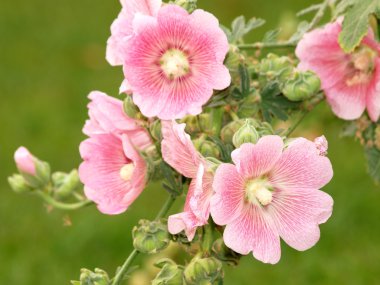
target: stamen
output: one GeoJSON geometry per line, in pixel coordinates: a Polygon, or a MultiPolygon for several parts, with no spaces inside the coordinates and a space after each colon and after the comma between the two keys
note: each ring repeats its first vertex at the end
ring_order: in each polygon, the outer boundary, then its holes
{"type": "Polygon", "coordinates": [[[124,165],[120,170],[120,176],[123,180],[127,181],[131,180],[132,175],[135,168],[134,164],[132,163],[131,163],[124,165]]]}
{"type": "Polygon", "coordinates": [[[187,75],[190,71],[190,64],[187,55],[182,51],[178,49],[168,49],[163,55],[160,60],[160,65],[164,74],[170,79],[172,80],[187,75]]]}

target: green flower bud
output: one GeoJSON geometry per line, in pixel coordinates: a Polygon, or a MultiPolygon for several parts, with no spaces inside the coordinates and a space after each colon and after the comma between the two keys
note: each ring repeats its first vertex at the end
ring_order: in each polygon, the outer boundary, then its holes
{"type": "Polygon", "coordinates": [[[179,121],[181,123],[185,123],[186,125],[185,131],[189,134],[198,133],[202,131],[200,126],[199,121],[197,116],[193,116],[190,115],[186,116],[179,121]]]}
{"type": "Polygon", "coordinates": [[[209,284],[215,284],[220,281],[223,277],[223,272],[222,263],[217,259],[213,257],[201,258],[195,257],[185,269],[184,273],[186,284],[190,285],[209,284]]]}
{"type": "Polygon", "coordinates": [[[8,177],[8,182],[10,185],[13,191],[14,191],[17,193],[24,193],[32,191],[32,188],[29,187],[26,182],[22,175],[18,174],[14,174],[13,176],[8,177]]]}
{"type": "Polygon", "coordinates": [[[239,108],[237,114],[239,118],[249,118],[254,116],[259,112],[260,106],[258,103],[260,99],[257,95],[253,94],[245,98],[242,101],[239,105],[239,108]]]}
{"type": "Polygon", "coordinates": [[[220,156],[220,152],[219,148],[216,144],[201,137],[202,138],[195,139],[193,142],[196,149],[205,157],[218,157],[220,156]]]}
{"type": "Polygon", "coordinates": [[[310,98],[314,95],[320,90],[321,84],[320,80],[316,74],[310,71],[304,72],[296,72],[293,77],[293,78],[288,80],[285,85],[282,91],[285,97],[292,101],[300,101],[305,100],[310,98]]]}
{"type": "Polygon", "coordinates": [[[169,245],[170,241],[170,236],[167,230],[167,226],[165,220],[161,219],[163,220],[156,221],[140,220],[138,226],[135,226],[132,232],[133,238],[133,244],[135,248],[140,252],[149,254],[153,254],[158,252],[164,249],[169,245]]]}
{"type": "Polygon", "coordinates": [[[169,259],[163,259],[158,261],[155,265],[160,268],[161,268],[161,270],[157,275],[153,281],[152,279],[152,285],[184,285],[183,271],[184,269],[182,266],[178,265],[173,261],[169,259]]]}
{"type": "Polygon", "coordinates": [[[255,144],[258,140],[259,139],[259,135],[255,127],[251,124],[249,120],[246,120],[246,121],[242,127],[234,134],[233,139],[233,145],[237,148],[241,146],[242,144],[247,143],[251,143],[255,144]]]}
{"type": "Polygon", "coordinates": [[[80,281],[72,281],[70,282],[74,285],[110,285],[111,283],[110,279],[107,273],[103,270],[96,268],[94,272],[91,271],[85,268],[81,269],[80,281]]]}
{"type": "Polygon", "coordinates": [[[268,122],[262,122],[257,128],[257,130],[261,138],[262,137],[268,135],[274,135],[275,133],[275,132],[272,127],[268,122]]]}
{"type": "Polygon", "coordinates": [[[230,265],[238,265],[241,255],[228,248],[225,244],[223,240],[223,238],[219,238],[213,243],[212,250],[215,257],[219,260],[227,263],[230,265]]]}
{"type": "Polygon", "coordinates": [[[140,119],[141,118],[141,114],[138,108],[134,103],[132,97],[133,96],[128,95],[124,100],[123,106],[124,112],[128,117],[136,119],[140,119]]]}
{"type": "Polygon", "coordinates": [[[252,119],[241,119],[239,120],[233,121],[228,124],[222,128],[221,133],[221,138],[223,142],[228,144],[232,144],[232,140],[235,133],[244,125],[247,120],[251,123],[252,126],[256,127],[259,125],[256,120],[252,119]]]}
{"type": "Polygon", "coordinates": [[[268,54],[266,58],[262,59],[259,68],[259,72],[260,76],[264,81],[276,79],[281,83],[284,83],[287,79],[292,74],[294,67],[289,57],[283,56],[280,57],[274,54],[268,54]]]}
{"type": "Polygon", "coordinates": [[[70,172],[70,173],[64,176],[59,171],[56,175],[56,173],[53,174],[53,182],[56,187],[55,188],[55,195],[60,198],[64,198],[69,196],[75,191],[79,189],[82,185],[81,180],[80,182],[78,171],[75,169],[70,172]]]}
{"type": "Polygon", "coordinates": [[[210,114],[208,113],[203,113],[198,116],[198,118],[199,126],[202,131],[211,132],[213,129],[213,122],[210,114]]]}
{"type": "Polygon", "coordinates": [[[161,125],[161,121],[160,120],[156,120],[152,122],[149,127],[151,136],[157,141],[161,141],[162,139],[161,125]]]}

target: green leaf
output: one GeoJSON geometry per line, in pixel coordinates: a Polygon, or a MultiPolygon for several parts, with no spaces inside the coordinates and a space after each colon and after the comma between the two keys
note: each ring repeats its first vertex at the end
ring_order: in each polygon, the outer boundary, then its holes
{"type": "Polygon", "coordinates": [[[239,71],[239,75],[241,79],[241,92],[244,98],[246,96],[250,93],[250,77],[249,72],[246,66],[242,64],[239,64],[238,71],[239,71]]]}
{"type": "Polygon", "coordinates": [[[261,108],[263,116],[265,121],[271,122],[272,118],[275,117],[281,120],[286,121],[288,118],[287,110],[294,109],[299,106],[299,103],[290,101],[282,95],[278,85],[278,83],[273,82],[265,87],[262,91],[260,95],[261,95],[261,108]]]}
{"type": "Polygon", "coordinates": [[[365,152],[368,164],[368,171],[370,175],[374,180],[376,184],[380,183],[380,150],[374,147],[370,148],[366,148],[365,152]]]}
{"type": "Polygon", "coordinates": [[[369,15],[379,11],[380,9],[380,0],[355,0],[355,3],[348,9],[343,22],[342,31],[339,36],[339,43],[343,50],[348,53],[353,51],[357,47],[368,32],[369,24],[369,15]]]}
{"type": "Polygon", "coordinates": [[[300,22],[297,28],[297,31],[293,34],[289,40],[289,42],[296,42],[301,39],[304,34],[309,30],[310,24],[310,23],[306,21],[301,21],[303,22],[300,22]]]}
{"type": "Polygon", "coordinates": [[[295,15],[298,17],[300,17],[312,12],[316,11],[323,5],[321,4],[316,4],[312,5],[300,11],[295,15]]]}
{"type": "Polygon", "coordinates": [[[228,29],[225,30],[226,33],[230,42],[236,42],[240,40],[248,33],[254,29],[255,29],[265,24],[265,20],[261,19],[255,18],[250,19],[246,24],[245,16],[239,16],[233,20],[231,27],[231,31],[228,29]]]}
{"type": "Polygon", "coordinates": [[[271,43],[276,41],[281,31],[281,30],[279,27],[278,29],[270,30],[267,32],[265,34],[262,41],[264,43],[271,43]]]}

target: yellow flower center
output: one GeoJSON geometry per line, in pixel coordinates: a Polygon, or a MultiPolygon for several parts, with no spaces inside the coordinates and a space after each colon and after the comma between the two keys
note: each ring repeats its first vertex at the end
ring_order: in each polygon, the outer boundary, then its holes
{"type": "Polygon", "coordinates": [[[123,180],[127,181],[131,180],[132,175],[134,171],[135,167],[133,163],[128,163],[130,164],[125,164],[120,170],[120,176],[123,180]]]}
{"type": "Polygon", "coordinates": [[[354,70],[354,74],[345,81],[348,86],[352,86],[363,83],[367,83],[371,80],[372,74],[375,68],[375,61],[377,54],[375,51],[368,47],[361,47],[351,55],[351,63],[354,70]]]}
{"type": "Polygon", "coordinates": [[[163,72],[170,80],[173,80],[186,75],[190,72],[190,64],[187,55],[182,51],[178,49],[173,48],[166,51],[162,56],[160,60],[160,65],[163,72]]]}
{"type": "Polygon", "coordinates": [[[273,197],[271,189],[272,188],[267,180],[263,179],[254,179],[247,182],[245,190],[246,198],[249,202],[256,204],[259,204],[263,206],[269,205],[272,201],[273,197]]]}

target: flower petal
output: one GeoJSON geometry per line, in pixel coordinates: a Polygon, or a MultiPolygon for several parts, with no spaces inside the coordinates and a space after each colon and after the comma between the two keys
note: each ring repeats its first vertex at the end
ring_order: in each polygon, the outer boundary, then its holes
{"type": "Polygon", "coordinates": [[[258,177],[266,173],[271,170],[281,156],[283,147],[284,146],[282,138],[278,136],[271,135],[262,137],[255,145],[249,143],[241,145],[242,146],[231,153],[232,159],[236,166],[239,173],[245,177],[249,178],[253,178],[258,177]]]}
{"type": "Polygon", "coordinates": [[[377,122],[380,116],[380,58],[376,58],[376,65],[374,78],[373,78],[368,91],[366,103],[369,116],[373,122],[377,122]]]}

